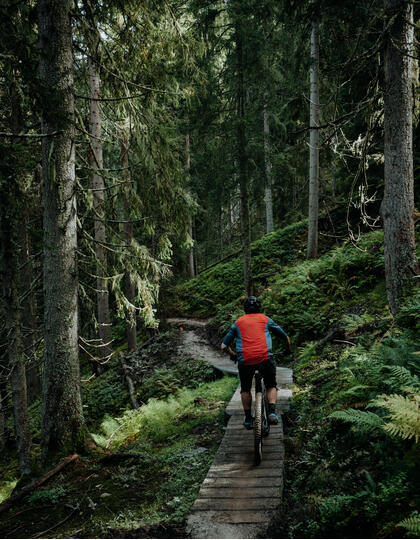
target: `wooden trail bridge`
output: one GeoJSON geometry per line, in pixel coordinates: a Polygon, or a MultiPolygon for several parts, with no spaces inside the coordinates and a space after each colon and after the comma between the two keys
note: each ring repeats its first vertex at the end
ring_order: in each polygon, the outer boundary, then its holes
{"type": "MultiPolygon", "coordinates": [[[[283,429],[281,418],[279,424],[271,427],[269,436],[264,439],[263,460],[259,466],[253,466],[254,452],[253,431],[243,428],[243,412],[239,386],[227,408],[227,412],[231,417],[228,423],[224,437],[218,451],[203,483],[188,520],[187,529],[192,538],[258,538],[264,534],[280,503],[282,495],[284,454],[283,429]]],[[[292,384],[292,371],[285,368],[277,368],[277,380],[279,388],[277,409],[280,414],[288,410],[291,391],[288,387],[292,384]]]]}
{"type": "MultiPolygon", "coordinates": [[[[281,502],[283,487],[284,452],[282,414],[288,410],[292,393],[292,370],[278,367],[277,371],[278,397],[277,408],[280,418],[279,424],[271,427],[269,436],[264,439],[262,463],[258,466],[253,466],[254,454],[253,430],[245,430],[243,423],[243,413],[239,385],[225,411],[230,416],[224,437],[203,483],[188,519],[187,531],[192,538],[256,538],[264,535],[281,502]]],[[[218,369],[233,374],[238,370],[226,356],[211,348],[205,340],[200,338],[191,330],[185,330],[183,334],[184,347],[195,357],[200,357],[218,369]]],[[[171,323],[177,325],[183,324],[184,328],[203,326],[194,324],[191,320],[173,319],[171,323]]]]}

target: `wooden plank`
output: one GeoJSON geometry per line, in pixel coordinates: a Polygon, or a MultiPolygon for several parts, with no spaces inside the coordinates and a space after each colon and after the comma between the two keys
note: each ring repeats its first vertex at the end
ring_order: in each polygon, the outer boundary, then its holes
{"type": "MultiPolygon", "coordinates": [[[[235,462],[240,463],[243,456],[245,461],[250,458],[254,458],[254,451],[253,447],[248,447],[248,449],[245,448],[241,450],[233,450],[229,448],[225,449],[220,448],[215,457],[226,459],[231,459],[235,462]]],[[[278,447],[263,447],[263,457],[264,461],[268,460],[272,460],[281,459],[284,454],[278,447]]]]}
{"type": "Polygon", "coordinates": [[[233,523],[238,524],[268,523],[272,514],[271,512],[257,511],[239,510],[227,511],[223,512],[221,511],[203,510],[193,509],[194,517],[198,517],[200,521],[205,522],[233,523]]]}
{"type": "Polygon", "coordinates": [[[235,499],[221,499],[197,498],[193,506],[193,509],[198,510],[259,510],[274,510],[279,506],[280,498],[274,498],[269,497],[267,498],[257,498],[235,499]]]}
{"type": "Polygon", "coordinates": [[[255,477],[247,477],[241,476],[239,477],[229,477],[231,478],[218,477],[214,478],[210,477],[206,477],[202,485],[204,487],[247,487],[251,488],[260,487],[263,485],[268,488],[271,487],[281,487],[283,483],[283,476],[269,477],[265,477],[263,482],[261,478],[255,477]]]}
{"type": "Polygon", "coordinates": [[[204,499],[202,498],[211,499],[249,499],[251,496],[253,499],[270,497],[279,499],[280,493],[279,487],[261,487],[262,482],[260,481],[260,487],[250,487],[248,484],[246,487],[218,486],[206,486],[201,488],[198,495],[198,499],[204,499]]]}
{"type": "MultiPolygon", "coordinates": [[[[231,438],[240,438],[245,441],[254,441],[254,434],[253,430],[249,430],[245,429],[242,425],[231,425],[225,433],[223,440],[227,440],[231,438]]],[[[263,438],[265,441],[274,440],[278,440],[283,438],[283,430],[280,428],[283,426],[272,426],[269,435],[263,438]]]]}
{"type": "Polygon", "coordinates": [[[277,468],[273,470],[272,466],[265,467],[249,465],[227,464],[213,464],[209,470],[207,476],[209,478],[273,478],[282,476],[282,468],[277,468]]]}
{"type": "MultiPolygon", "coordinates": [[[[226,454],[216,455],[214,461],[215,464],[227,464],[231,463],[240,464],[252,464],[254,459],[254,455],[253,452],[248,454],[236,454],[234,455],[230,454],[226,454]]],[[[263,453],[263,460],[265,464],[274,467],[279,467],[283,460],[283,454],[278,452],[279,453],[273,453],[269,455],[263,453]]]]}
{"type": "MultiPolygon", "coordinates": [[[[236,429],[239,428],[245,433],[249,433],[251,437],[253,432],[252,429],[247,430],[243,424],[243,416],[239,417],[241,418],[233,417],[231,418],[226,429],[226,432],[228,432],[232,429],[236,429]]],[[[272,429],[274,431],[272,432],[280,431],[282,426],[282,422],[280,418],[279,419],[279,423],[277,424],[271,424],[270,427],[270,434],[272,429]]]]}
{"type": "MultiPolygon", "coordinates": [[[[225,440],[221,443],[220,448],[225,449],[229,448],[234,449],[248,448],[253,448],[254,444],[254,441],[244,440],[237,438],[230,438],[225,440]]],[[[280,448],[283,442],[282,439],[266,438],[263,444],[263,448],[280,448]]]]}

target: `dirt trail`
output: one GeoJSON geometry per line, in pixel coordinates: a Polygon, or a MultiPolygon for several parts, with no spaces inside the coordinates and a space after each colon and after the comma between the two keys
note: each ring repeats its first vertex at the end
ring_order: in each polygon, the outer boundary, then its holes
{"type": "Polygon", "coordinates": [[[211,346],[200,330],[204,329],[208,321],[196,319],[171,318],[166,321],[171,325],[182,329],[179,342],[178,350],[178,354],[187,355],[205,361],[221,371],[234,375],[238,373],[236,365],[232,362],[227,354],[222,352],[211,346]]]}

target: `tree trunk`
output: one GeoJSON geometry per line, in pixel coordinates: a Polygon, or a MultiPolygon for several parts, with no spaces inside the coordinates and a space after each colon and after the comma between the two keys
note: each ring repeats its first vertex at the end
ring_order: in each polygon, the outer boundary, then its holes
{"type": "MultiPolygon", "coordinates": [[[[0,193],[0,210],[1,282],[2,286],[1,297],[1,314],[5,324],[5,332],[10,374],[10,384],[12,396],[13,413],[19,468],[22,475],[29,475],[31,471],[31,441],[27,403],[21,307],[19,298],[22,284],[22,272],[19,268],[19,239],[19,232],[22,226],[22,209],[21,205],[25,205],[22,195],[20,180],[22,173],[18,163],[14,163],[11,167],[9,181],[2,183],[0,193]]],[[[10,76],[11,130],[14,134],[22,131],[22,111],[15,71],[11,67],[10,76]]]]}
{"type": "MultiPolygon", "coordinates": [[[[129,307],[126,320],[127,330],[128,353],[137,350],[137,334],[136,311],[134,308],[130,308],[129,307]]],[[[121,162],[124,169],[124,174],[127,180],[128,179],[129,171],[129,151],[128,142],[125,134],[122,129],[120,137],[121,155],[121,162]]],[[[130,274],[127,270],[124,277],[125,283],[125,295],[130,304],[134,306],[136,292],[135,285],[130,276],[130,274]]],[[[128,222],[124,224],[124,232],[125,242],[127,245],[131,245],[133,234],[133,224],[128,222]]],[[[124,199],[125,220],[129,222],[130,218],[129,208],[126,199],[124,199]]]]}
{"type": "MultiPolygon", "coordinates": [[[[5,396],[1,390],[3,389],[1,387],[0,389],[0,451],[4,450],[6,441],[6,437],[5,412],[5,396]]],[[[5,374],[1,373],[1,377],[5,374]]]]}
{"type": "Polygon", "coordinates": [[[310,149],[309,172],[309,203],[308,226],[308,234],[307,259],[317,258],[318,254],[318,226],[319,172],[319,131],[317,127],[319,124],[319,22],[318,5],[317,0],[312,0],[312,7],[313,11],[311,39],[311,46],[310,57],[311,61],[310,70],[310,127],[316,129],[310,129],[310,149]]]}
{"type": "MultiPolygon", "coordinates": [[[[27,395],[28,403],[32,403],[41,397],[42,387],[39,367],[37,361],[37,357],[35,349],[35,332],[37,328],[36,319],[36,301],[34,292],[29,292],[25,300],[25,307],[21,311],[22,316],[24,355],[26,359],[25,364],[27,395]]],[[[20,273],[20,280],[21,284],[20,291],[21,295],[26,294],[26,290],[32,282],[33,278],[31,255],[31,247],[30,236],[28,232],[28,226],[29,214],[27,205],[21,210],[21,218],[19,235],[20,249],[19,263],[21,268],[20,273]]]]}
{"type": "Polygon", "coordinates": [[[386,283],[389,305],[393,314],[397,313],[401,301],[413,275],[418,273],[413,220],[414,197],[412,130],[412,86],[413,60],[410,55],[414,55],[413,38],[413,5],[403,0],[383,0],[386,16],[386,25],[391,24],[386,34],[386,40],[384,60],[385,80],[384,105],[384,150],[385,164],[384,168],[385,182],[384,196],[381,207],[384,229],[384,248],[386,283]]]}
{"type": "MultiPolygon", "coordinates": [[[[186,156],[185,169],[187,177],[189,179],[191,162],[190,151],[190,137],[188,133],[185,137],[185,146],[186,156]]],[[[196,277],[195,276],[194,249],[195,247],[191,246],[188,256],[188,273],[190,278],[196,277]]],[[[193,241],[193,223],[192,216],[190,215],[189,220],[188,233],[193,241]]]]}
{"type": "Polygon", "coordinates": [[[43,134],[56,133],[42,138],[42,164],[44,208],[44,322],[45,354],[43,376],[43,404],[41,449],[44,463],[59,453],[66,453],[78,447],[85,432],[81,401],[78,350],[78,281],[76,252],[77,240],[75,181],[74,112],[71,12],[72,1],[68,0],[39,0],[38,5],[39,36],[41,53],[40,62],[42,129],[43,134]]]}
{"type": "MultiPolygon", "coordinates": [[[[12,397],[13,412],[19,467],[21,475],[29,475],[31,471],[31,442],[27,404],[26,385],[22,333],[21,315],[19,301],[19,279],[17,245],[18,212],[16,206],[18,189],[13,189],[9,191],[0,193],[1,205],[0,212],[1,230],[0,234],[2,249],[1,257],[2,309],[2,318],[5,322],[7,341],[7,351],[10,373],[10,382],[12,397]]],[[[17,180],[15,179],[11,182],[16,186],[17,180]]]]}
{"type": "Polygon", "coordinates": [[[270,137],[269,118],[266,100],[265,100],[263,113],[264,133],[264,150],[265,172],[265,192],[266,226],[266,234],[273,232],[273,217],[272,194],[272,167],[270,153],[270,137]]]}
{"type": "Polygon", "coordinates": [[[245,120],[244,68],[242,35],[241,22],[237,22],[236,27],[236,45],[238,78],[237,85],[237,136],[239,171],[240,201],[241,231],[241,237],[243,253],[244,288],[247,295],[252,294],[251,271],[250,227],[249,214],[248,185],[248,165],[246,143],[245,120]]]}
{"type": "Polygon", "coordinates": [[[9,339],[9,363],[11,368],[10,383],[12,392],[13,410],[14,421],[18,454],[19,468],[22,475],[31,475],[31,437],[29,423],[29,418],[27,404],[27,394],[25,370],[19,306],[16,283],[12,287],[12,304],[9,308],[10,317],[10,321],[13,326],[9,339]]]}
{"type": "MultiPolygon", "coordinates": [[[[90,85],[91,89],[90,114],[91,147],[92,157],[91,163],[93,171],[92,178],[93,193],[95,250],[97,270],[97,315],[101,345],[99,349],[102,359],[107,359],[112,354],[111,341],[108,286],[106,278],[107,268],[107,257],[103,246],[106,241],[106,236],[104,202],[104,181],[101,172],[103,168],[103,158],[100,104],[98,100],[100,96],[100,80],[95,63],[90,56],[89,61],[90,85]]],[[[91,57],[97,51],[90,50],[91,57]]]]}

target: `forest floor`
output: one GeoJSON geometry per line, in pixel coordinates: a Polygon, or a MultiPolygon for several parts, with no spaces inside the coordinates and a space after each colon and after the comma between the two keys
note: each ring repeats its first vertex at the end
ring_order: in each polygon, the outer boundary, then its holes
{"type": "MultiPolygon", "coordinates": [[[[356,247],[350,242],[324,246],[319,260],[305,261],[305,223],[298,223],[272,233],[253,243],[254,286],[265,311],[290,334],[295,352],[289,367],[295,372],[291,412],[285,417],[285,483],[282,514],[269,533],[270,538],[382,538],[419,537],[420,442],[416,439],[420,364],[420,288],[414,289],[395,318],[389,313],[384,276],[383,236],[380,230],[364,235],[356,247]]],[[[16,506],[1,515],[0,535],[7,538],[28,537],[119,537],[158,538],[185,537],[185,521],[225,431],[225,407],[237,385],[236,377],[217,378],[215,371],[199,354],[206,355],[205,339],[215,347],[210,355],[220,357],[217,348],[223,335],[235,319],[243,313],[242,264],[239,257],[211,268],[197,277],[171,288],[161,297],[168,316],[179,316],[173,329],[162,327],[149,345],[124,356],[141,408],[132,411],[123,371],[117,354],[100,377],[90,379],[89,363],[82,367],[82,395],[87,426],[97,446],[16,506]],[[200,328],[191,329],[182,317],[197,317],[200,328]],[[202,321],[211,318],[207,326],[202,321]]],[[[0,496],[11,489],[18,478],[14,446],[4,453],[0,474],[0,496]]],[[[40,403],[31,405],[31,422],[35,453],[39,454],[40,426],[40,403]]],[[[124,327],[120,328],[120,342],[124,341],[124,327]]],[[[420,247],[420,229],[416,238],[420,247]]]]}
{"type": "MultiPolygon", "coordinates": [[[[91,426],[97,431],[91,435],[98,446],[55,476],[43,487],[32,493],[1,516],[0,536],[5,538],[92,537],[115,538],[186,538],[185,521],[225,431],[225,407],[237,386],[237,378],[218,375],[209,364],[220,360],[220,352],[208,344],[203,335],[203,324],[192,322],[189,326],[170,330],[147,350],[126,357],[133,373],[136,369],[143,374],[137,379],[137,383],[141,380],[155,394],[137,411],[127,410],[120,416],[107,415],[101,425],[91,426]],[[160,376],[164,371],[166,378],[163,382],[160,376]],[[147,364],[141,360],[147,356],[147,364]]],[[[116,377],[120,375],[115,365],[110,368],[116,377]]]]}

